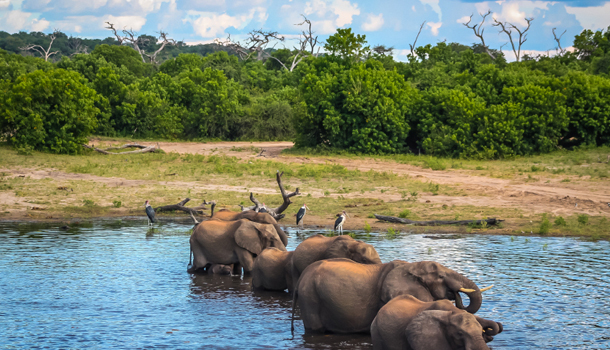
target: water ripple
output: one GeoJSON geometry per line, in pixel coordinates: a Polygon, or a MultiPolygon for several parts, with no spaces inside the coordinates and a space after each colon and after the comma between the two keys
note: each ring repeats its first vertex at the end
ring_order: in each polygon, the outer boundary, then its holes
{"type": "MultiPolygon", "coordinates": [[[[230,349],[234,348],[355,349],[371,349],[370,337],[362,335],[334,336],[303,335],[301,322],[297,320],[294,339],[290,333],[291,298],[285,293],[255,293],[250,290],[250,277],[187,275],[189,225],[165,224],[161,226],[162,233],[147,237],[145,225],[124,222],[120,223],[98,222],[92,225],[74,228],[67,232],[56,229],[6,223],[0,224],[0,314],[3,325],[0,329],[0,348],[145,348],[230,349]]],[[[361,237],[376,247],[383,261],[398,259],[409,261],[434,260],[465,274],[480,286],[495,285],[486,295],[478,315],[503,322],[506,330],[491,343],[494,349],[610,349],[610,244],[604,241],[590,242],[569,238],[520,237],[472,235],[450,239],[431,239],[422,234],[400,235],[392,240],[372,233],[361,237]]],[[[288,249],[293,249],[300,242],[292,234],[288,249]]]]}

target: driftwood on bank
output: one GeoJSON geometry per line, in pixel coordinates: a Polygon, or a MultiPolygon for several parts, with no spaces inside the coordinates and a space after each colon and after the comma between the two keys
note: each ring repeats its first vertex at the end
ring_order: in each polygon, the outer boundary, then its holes
{"type": "MultiPolygon", "coordinates": [[[[288,207],[291,203],[290,198],[300,194],[299,189],[300,188],[296,188],[294,192],[288,193],[285,189],[283,185],[281,177],[282,177],[283,173],[278,170],[276,175],[276,179],[283,199],[283,203],[279,207],[275,208],[265,208],[267,212],[277,220],[279,220],[285,217],[285,214],[282,214],[288,207]]],[[[242,211],[251,210],[259,211],[261,208],[265,207],[259,200],[254,197],[253,192],[250,195],[250,200],[256,205],[248,207],[242,207],[242,211]]]]}
{"type": "Polygon", "coordinates": [[[85,143],[81,145],[86,148],[91,149],[100,153],[110,155],[123,155],[130,154],[145,153],[154,152],[159,148],[155,146],[144,146],[135,144],[127,145],[122,147],[108,148],[106,150],[97,148],[93,146],[86,145],[85,143]],[[124,152],[110,152],[107,150],[118,149],[122,149],[125,148],[142,148],[139,150],[124,152]]]}
{"type": "Polygon", "coordinates": [[[155,212],[172,211],[182,211],[188,213],[192,215],[197,214],[203,214],[203,210],[207,210],[206,205],[211,205],[212,211],[216,203],[214,201],[210,202],[204,201],[200,206],[192,207],[184,207],[185,204],[190,201],[190,198],[187,198],[176,204],[161,206],[154,208],[155,212]]]}
{"type": "Polygon", "coordinates": [[[489,226],[498,224],[505,220],[501,220],[494,218],[489,218],[485,220],[444,220],[422,221],[417,221],[401,218],[389,216],[386,216],[375,214],[376,218],[381,221],[385,221],[395,223],[407,224],[419,226],[429,226],[452,225],[468,225],[472,224],[477,225],[482,225],[484,221],[489,226]]]}

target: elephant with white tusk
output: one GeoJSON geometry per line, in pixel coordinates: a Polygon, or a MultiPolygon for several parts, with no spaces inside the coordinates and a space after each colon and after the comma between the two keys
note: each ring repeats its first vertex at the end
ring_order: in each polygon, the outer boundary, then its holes
{"type": "Polygon", "coordinates": [[[187,271],[192,272],[205,268],[209,264],[218,264],[227,265],[239,263],[246,273],[252,270],[254,260],[265,248],[272,247],[285,251],[285,247],[273,224],[256,223],[246,219],[234,221],[211,220],[205,221],[196,226],[190,240],[191,249],[193,256],[193,264],[187,271]]]}
{"type": "Polygon", "coordinates": [[[379,310],[371,326],[371,333],[374,350],[423,350],[428,349],[445,350],[459,349],[478,350],[488,349],[485,343],[492,341],[494,336],[502,332],[503,328],[501,323],[479,317],[457,308],[448,300],[441,300],[430,302],[424,302],[410,295],[401,295],[391,300],[379,310]]]}
{"type": "Polygon", "coordinates": [[[298,302],[306,332],[321,332],[350,333],[370,332],[370,326],[379,309],[392,299],[400,295],[409,294],[425,302],[443,299],[455,300],[457,308],[464,309],[470,313],[475,313],[482,305],[482,295],[475,283],[457,272],[435,262],[427,261],[412,263],[398,260],[384,264],[361,264],[345,259],[330,259],[316,262],[305,269],[295,284],[293,295],[293,316],[298,302]],[[465,308],[459,294],[463,288],[470,299],[470,304],[465,308]]]}

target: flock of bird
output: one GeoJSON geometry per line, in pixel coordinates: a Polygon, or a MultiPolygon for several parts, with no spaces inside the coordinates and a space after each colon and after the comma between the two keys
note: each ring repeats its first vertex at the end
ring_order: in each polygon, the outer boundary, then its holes
{"type": "MultiPolygon", "coordinates": [[[[346,211],[342,211],[342,213],[338,214],[334,224],[334,231],[342,235],[343,233],[343,226],[349,216],[346,211]]],[[[145,200],[145,210],[148,220],[148,225],[152,227],[152,224],[157,222],[154,209],[150,204],[150,200],[145,200]]],[[[307,211],[310,208],[304,203],[302,207],[299,210],[296,215],[296,225],[299,227],[303,226],[303,221],[307,211]]],[[[263,203],[262,207],[256,209],[255,211],[259,212],[264,213],[268,212],[265,203],[263,203]]]]}

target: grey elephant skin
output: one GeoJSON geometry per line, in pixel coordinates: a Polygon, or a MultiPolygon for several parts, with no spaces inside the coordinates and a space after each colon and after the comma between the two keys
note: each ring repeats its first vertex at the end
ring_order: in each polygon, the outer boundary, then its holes
{"type": "Polygon", "coordinates": [[[247,219],[254,222],[265,224],[270,224],[274,226],[284,245],[284,246],[288,246],[288,239],[286,234],[281,228],[277,222],[270,214],[266,213],[262,213],[251,210],[240,212],[236,212],[223,209],[213,214],[210,220],[233,221],[243,219],[247,219]]]}
{"type": "Polygon", "coordinates": [[[227,265],[219,264],[212,264],[207,268],[207,272],[210,274],[229,275],[233,272],[234,264],[227,265]]]}
{"type": "Polygon", "coordinates": [[[373,246],[362,241],[356,240],[349,236],[342,236],[328,237],[321,235],[317,235],[308,238],[298,245],[294,252],[292,259],[293,267],[292,269],[293,273],[292,280],[297,282],[301,274],[307,267],[317,261],[326,259],[339,258],[344,258],[352,260],[359,263],[368,264],[381,264],[380,258],[377,252],[373,246]]]}
{"type": "Polygon", "coordinates": [[[205,268],[209,264],[220,264],[227,265],[239,263],[246,273],[252,270],[255,257],[268,247],[275,247],[281,250],[287,250],[284,245],[273,225],[256,223],[246,219],[234,221],[211,220],[205,221],[196,226],[190,238],[190,244],[193,255],[193,266],[187,271],[192,272],[205,268]]]}
{"type": "Polygon", "coordinates": [[[502,324],[473,315],[455,307],[449,300],[441,300],[430,302],[424,302],[410,295],[401,295],[391,300],[379,310],[371,326],[371,336],[375,350],[397,350],[452,349],[461,350],[488,349],[485,343],[492,341],[494,336],[503,331],[502,324]],[[429,311],[437,311],[433,313],[429,311]]]}
{"type": "Polygon", "coordinates": [[[252,285],[254,290],[262,290],[283,291],[287,289],[292,290],[292,256],[294,252],[289,252],[274,248],[266,248],[255,260],[254,265],[251,273],[252,277],[252,285]]]}
{"type": "Polygon", "coordinates": [[[293,296],[293,315],[298,304],[306,332],[369,333],[371,324],[380,308],[392,299],[400,295],[409,294],[423,301],[433,301],[443,299],[456,300],[456,305],[460,308],[464,308],[458,292],[461,288],[467,288],[470,304],[465,310],[473,314],[481,307],[482,297],[479,288],[471,281],[464,276],[438,263],[428,261],[412,263],[397,260],[384,264],[362,264],[346,259],[330,259],[316,262],[305,269],[295,286],[293,296]]]}

